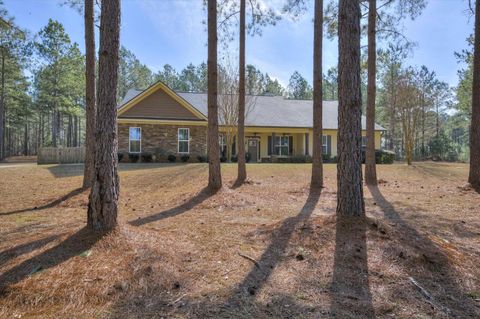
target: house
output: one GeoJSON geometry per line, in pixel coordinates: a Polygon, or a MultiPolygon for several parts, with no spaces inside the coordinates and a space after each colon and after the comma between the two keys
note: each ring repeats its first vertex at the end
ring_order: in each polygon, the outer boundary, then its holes
{"type": "MultiPolygon", "coordinates": [[[[175,92],[162,82],[158,82],[143,91],[129,90],[118,108],[118,122],[119,152],[128,153],[138,153],[147,152],[161,156],[172,154],[177,156],[190,155],[190,162],[207,153],[207,93],[193,93],[175,92]]],[[[246,118],[245,127],[246,151],[250,154],[251,162],[267,161],[273,158],[278,159],[301,155],[309,155],[312,151],[312,100],[294,100],[276,96],[257,96],[246,118]]],[[[324,101],[323,106],[323,153],[333,157],[337,155],[338,101],[324,101]]],[[[380,148],[381,134],[384,129],[380,125],[375,125],[375,148],[380,148]]],[[[221,152],[225,152],[225,126],[219,125],[221,152]]],[[[365,117],[362,117],[362,135],[365,135],[365,117]]],[[[367,141],[363,137],[362,145],[367,141]]]]}

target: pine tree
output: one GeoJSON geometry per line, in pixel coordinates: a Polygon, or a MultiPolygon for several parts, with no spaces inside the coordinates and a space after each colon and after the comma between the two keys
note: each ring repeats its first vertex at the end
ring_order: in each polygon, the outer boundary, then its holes
{"type": "Polygon", "coordinates": [[[220,168],[219,138],[218,129],[218,112],[217,89],[217,78],[218,74],[217,59],[217,0],[208,0],[208,99],[208,141],[207,145],[208,151],[209,173],[209,179],[208,186],[211,191],[216,191],[222,187],[221,173],[220,168]]]}
{"type": "Polygon", "coordinates": [[[322,147],[322,114],[323,92],[322,84],[323,79],[322,72],[322,51],[323,29],[323,0],[315,0],[314,29],[314,51],[313,55],[314,59],[313,64],[313,142],[311,187],[316,188],[321,188],[323,184],[322,147]]]}
{"type": "Polygon", "coordinates": [[[97,103],[95,161],[94,179],[89,197],[87,225],[96,231],[111,231],[117,226],[119,187],[117,152],[118,146],[116,108],[116,95],[118,75],[119,55],[120,11],[120,0],[102,1],[101,8],[99,63],[99,74],[97,90],[97,103]]]}
{"type": "Polygon", "coordinates": [[[361,94],[360,71],[360,20],[361,14],[359,1],[339,0],[338,31],[339,61],[338,66],[339,74],[338,83],[339,87],[338,144],[337,187],[337,207],[336,211],[338,216],[362,216],[366,213],[363,194],[361,158],[361,94]]]}
{"type": "Polygon", "coordinates": [[[472,91],[472,110],[470,130],[470,164],[468,181],[475,189],[480,190],[480,1],[477,0],[475,6],[475,27],[474,50],[473,70],[472,91]]]}

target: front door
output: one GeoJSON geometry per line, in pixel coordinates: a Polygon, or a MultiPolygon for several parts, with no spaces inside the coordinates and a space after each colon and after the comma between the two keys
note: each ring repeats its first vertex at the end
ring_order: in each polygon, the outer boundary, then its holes
{"type": "Polygon", "coordinates": [[[259,144],[258,139],[257,139],[252,138],[248,139],[248,152],[250,155],[250,162],[256,163],[258,160],[258,148],[259,144]]]}

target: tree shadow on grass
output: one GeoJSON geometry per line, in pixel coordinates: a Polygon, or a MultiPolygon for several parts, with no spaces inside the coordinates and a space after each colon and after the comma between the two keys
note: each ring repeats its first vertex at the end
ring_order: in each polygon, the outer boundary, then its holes
{"type": "Polygon", "coordinates": [[[63,196],[53,201],[41,206],[36,206],[32,208],[21,209],[8,212],[0,213],[0,216],[5,216],[22,213],[33,211],[36,211],[50,208],[54,207],[67,200],[73,197],[82,193],[85,189],[80,187],[71,191],[63,196]]]}
{"type": "Polygon", "coordinates": [[[47,269],[58,265],[74,257],[91,248],[104,234],[102,233],[96,233],[86,228],[83,228],[78,231],[57,245],[19,264],[0,275],[0,295],[5,293],[9,285],[12,285],[21,281],[27,277],[39,271],[47,269]]]}
{"type": "Polygon", "coordinates": [[[377,186],[368,186],[370,192],[377,205],[381,208],[386,219],[391,222],[394,223],[403,236],[397,239],[403,242],[404,246],[410,246],[414,249],[419,250],[425,260],[424,264],[411,267],[407,267],[410,276],[428,291],[434,297],[431,301],[437,309],[449,317],[470,318],[480,318],[480,307],[474,304],[472,299],[468,297],[459,284],[462,280],[461,277],[452,266],[448,257],[441,248],[434,243],[429,237],[420,233],[406,222],[395,209],[393,205],[387,201],[377,186]]]}
{"type": "MultiPolygon", "coordinates": [[[[290,239],[297,225],[308,220],[315,208],[320,198],[321,190],[310,190],[308,198],[298,215],[285,219],[279,229],[274,232],[272,240],[259,259],[236,289],[231,294],[227,301],[223,305],[215,307],[217,312],[213,317],[243,317],[253,316],[251,312],[255,311],[270,316],[269,311],[274,311],[276,307],[266,308],[255,303],[254,297],[261,288],[266,284],[276,267],[282,260],[290,239]]],[[[291,306],[286,312],[277,316],[286,317],[294,317],[308,310],[298,305],[288,296],[282,296],[278,301],[281,305],[290,304],[291,306]],[[300,312],[294,313],[296,308],[300,312]],[[287,304],[285,300],[291,300],[287,304]],[[286,316],[287,313],[291,313],[290,315],[286,316]]],[[[272,303],[277,303],[274,299],[272,303]]],[[[205,314],[200,315],[200,317],[204,316],[205,314]]],[[[208,316],[212,316],[211,312],[208,316]]]]}
{"type": "Polygon", "coordinates": [[[22,244],[16,246],[5,250],[0,253],[0,266],[6,263],[10,260],[21,255],[30,253],[31,252],[44,246],[60,237],[60,235],[52,235],[37,240],[22,244]]]}
{"type": "Polygon", "coordinates": [[[369,285],[368,264],[366,237],[367,221],[365,217],[337,217],[336,224],[335,247],[333,273],[331,288],[331,313],[338,318],[374,318],[375,314],[369,285]]]}
{"type": "MultiPolygon", "coordinates": [[[[47,169],[54,177],[59,178],[79,176],[83,176],[84,172],[84,164],[60,164],[49,166],[48,165],[47,169]]],[[[148,170],[149,169],[165,168],[179,166],[186,166],[192,164],[184,163],[120,163],[118,167],[119,172],[128,171],[148,170]]]]}
{"type": "Polygon", "coordinates": [[[135,226],[139,226],[175,216],[186,212],[192,209],[216,193],[216,191],[212,191],[208,188],[204,188],[195,196],[184,203],[180,205],[170,209],[148,216],[134,220],[129,222],[130,225],[135,226]]]}

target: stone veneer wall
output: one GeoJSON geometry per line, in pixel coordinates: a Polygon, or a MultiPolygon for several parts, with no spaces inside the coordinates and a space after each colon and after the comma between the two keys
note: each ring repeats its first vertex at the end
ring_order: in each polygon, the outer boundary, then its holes
{"type": "Polygon", "coordinates": [[[142,152],[149,152],[156,156],[156,161],[166,161],[168,155],[172,154],[177,156],[177,162],[182,154],[178,154],[178,128],[190,128],[190,144],[189,149],[190,161],[196,161],[198,155],[206,155],[207,131],[207,126],[193,125],[172,125],[150,124],[128,124],[120,123],[118,126],[118,149],[120,153],[128,153],[129,147],[129,127],[141,127],[142,140],[141,141],[141,148],[142,152]]]}

